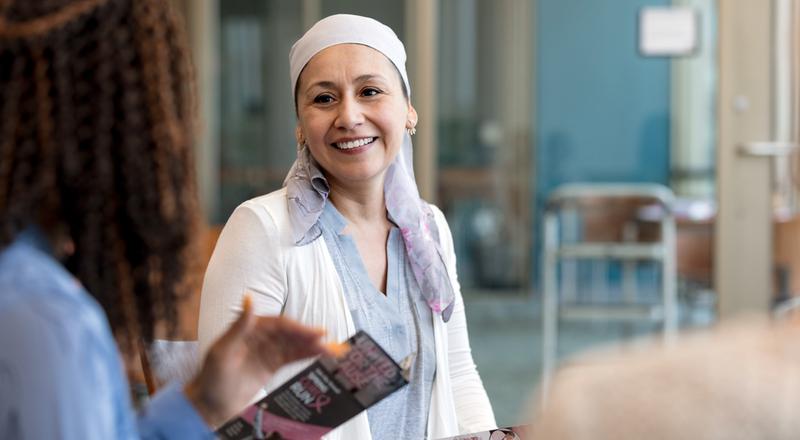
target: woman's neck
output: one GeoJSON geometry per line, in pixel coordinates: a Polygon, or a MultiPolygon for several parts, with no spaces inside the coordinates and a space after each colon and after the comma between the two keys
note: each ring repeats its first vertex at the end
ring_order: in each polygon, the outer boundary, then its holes
{"type": "Polygon", "coordinates": [[[351,223],[356,225],[367,224],[377,225],[387,221],[386,209],[383,186],[370,185],[358,187],[345,187],[332,185],[330,193],[330,200],[341,214],[351,223]]]}

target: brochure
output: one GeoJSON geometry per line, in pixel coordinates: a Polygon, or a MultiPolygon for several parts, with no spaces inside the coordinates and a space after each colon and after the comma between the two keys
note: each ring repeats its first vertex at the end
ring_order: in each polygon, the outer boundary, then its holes
{"type": "Polygon", "coordinates": [[[347,350],[338,357],[321,357],[299,373],[217,430],[216,435],[223,440],[245,440],[254,439],[277,440],[316,440],[379,401],[408,384],[408,375],[413,358],[413,353],[398,365],[366,332],[360,331],[346,341],[347,350]]]}

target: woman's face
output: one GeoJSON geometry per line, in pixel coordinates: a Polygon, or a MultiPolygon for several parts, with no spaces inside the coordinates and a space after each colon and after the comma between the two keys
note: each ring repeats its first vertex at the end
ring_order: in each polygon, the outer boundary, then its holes
{"type": "Polygon", "coordinates": [[[383,54],[369,47],[357,44],[339,44],[325,49],[314,56],[307,64],[299,77],[297,99],[299,122],[297,132],[298,140],[307,144],[313,157],[323,169],[332,186],[382,184],[385,172],[400,150],[405,129],[416,125],[417,114],[404,95],[400,76],[394,66],[383,54]]]}

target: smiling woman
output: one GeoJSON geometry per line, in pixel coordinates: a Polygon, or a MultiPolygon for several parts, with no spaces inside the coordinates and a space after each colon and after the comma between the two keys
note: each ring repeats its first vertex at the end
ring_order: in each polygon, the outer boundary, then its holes
{"type": "Polygon", "coordinates": [[[298,144],[307,145],[313,157],[324,171],[334,194],[347,193],[382,192],[385,173],[402,147],[404,131],[413,127],[417,120],[416,112],[406,97],[401,79],[391,62],[377,50],[358,44],[340,44],[323,49],[311,59],[300,76],[297,88],[298,144]]]}
{"type": "MultiPolygon", "coordinates": [[[[335,15],[319,21],[291,48],[290,69],[298,119],[296,130],[299,154],[281,190],[245,202],[234,211],[224,228],[208,268],[202,294],[199,335],[203,347],[233,319],[243,291],[255,292],[255,310],[261,314],[290,316],[306,324],[325,328],[330,340],[343,340],[360,329],[369,332],[396,361],[412,353],[417,354],[410,384],[329,435],[329,439],[440,438],[495,428],[494,416],[471,355],[450,230],[440,210],[420,199],[411,164],[411,134],[418,121],[405,68],[406,54],[402,43],[390,28],[374,20],[354,15],[335,15]]],[[[267,391],[285,378],[280,374],[267,387],[267,391]]],[[[287,378],[304,365],[283,372],[287,378]]]]}

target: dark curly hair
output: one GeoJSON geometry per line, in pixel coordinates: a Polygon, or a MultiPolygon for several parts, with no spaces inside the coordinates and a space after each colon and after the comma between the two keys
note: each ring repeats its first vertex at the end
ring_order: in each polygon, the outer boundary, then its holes
{"type": "Polygon", "coordinates": [[[64,263],[104,308],[118,341],[130,350],[132,342],[152,339],[157,327],[174,333],[179,300],[197,285],[188,277],[197,262],[194,239],[200,227],[191,136],[195,122],[194,85],[184,32],[176,15],[166,0],[0,0],[0,247],[7,245],[23,230],[35,225],[54,243],[73,243],[75,251],[64,257],[64,263]]]}

